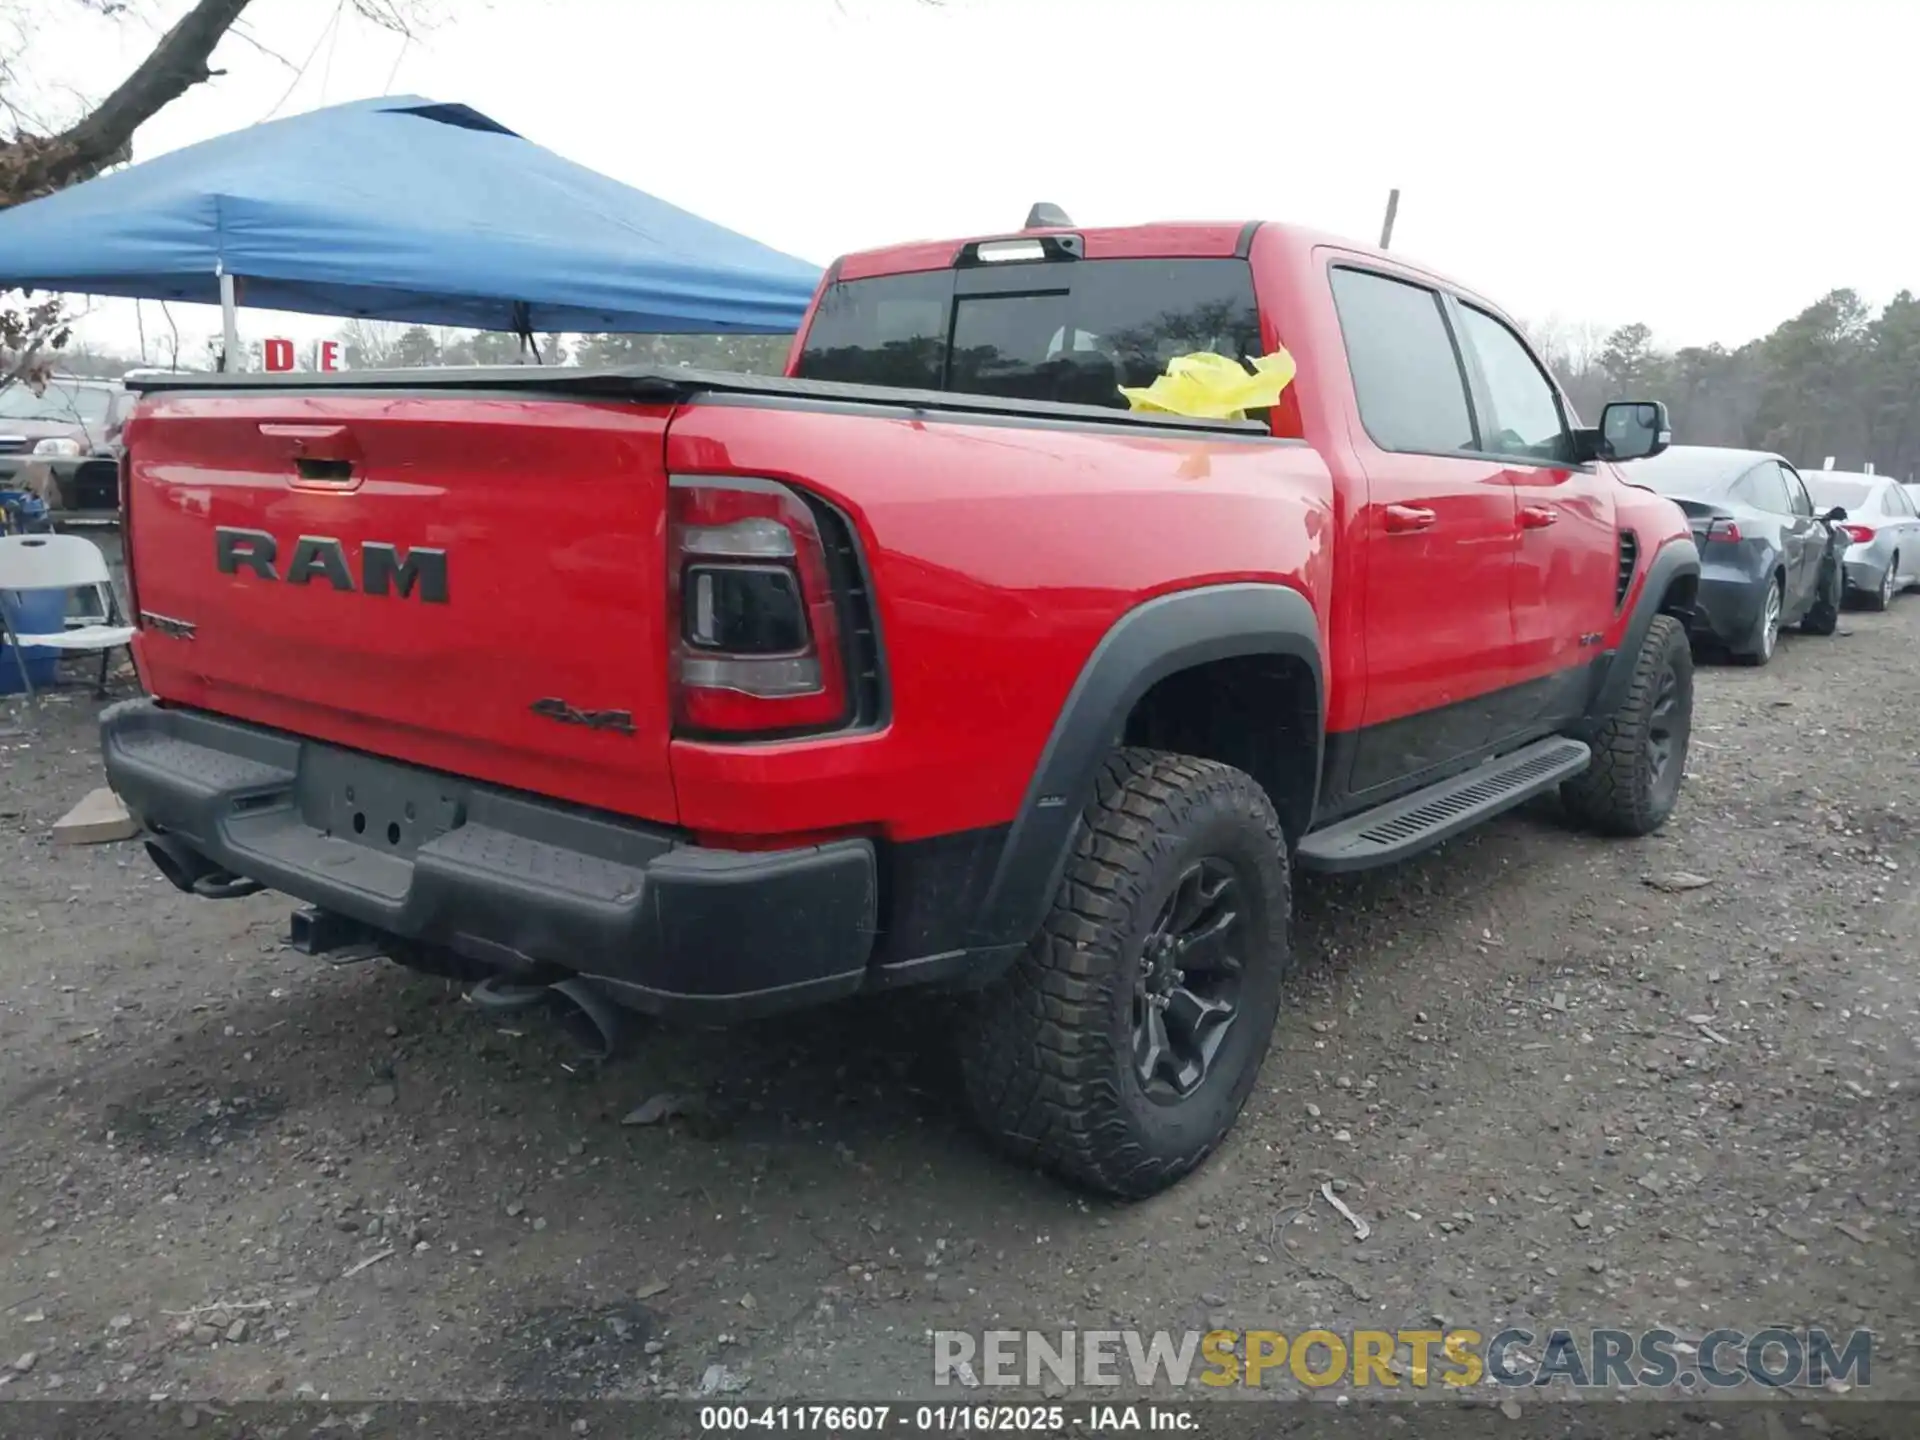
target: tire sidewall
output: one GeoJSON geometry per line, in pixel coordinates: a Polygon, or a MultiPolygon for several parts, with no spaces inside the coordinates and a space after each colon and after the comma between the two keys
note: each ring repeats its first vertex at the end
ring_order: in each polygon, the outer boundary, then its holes
{"type": "Polygon", "coordinates": [[[1770,580],[1755,627],[1750,645],[1740,658],[1752,665],[1763,666],[1769,663],[1777,649],[1785,611],[1785,585],[1778,575],[1770,580]],[[1778,607],[1775,622],[1770,630],[1767,621],[1767,608],[1774,605],[1778,607]]]}
{"type": "Polygon", "coordinates": [[[1647,711],[1636,726],[1641,755],[1646,758],[1642,767],[1641,794],[1635,797],[1643,806],[1653,829],[1663,824],[1677,806],[1690,753],[1695,681],[1692,653],[1681,630],[1661,627],[1649,640],[1660,647],[1655,655],[1653,679],[1647,711]],[[1665,671],[1674,671],[1682,730],[1680,740],[1669,760],[1668,782],[1655,781],[1650,757],[1646,757],[1646,746],[1651,736],[1653,712],[1665,671]]]}
{"type": "Polygon", "coordinates": [[[1113,1054],[1116,1101],[1143,1152],[1157,1163],[1179,1163],[1212,1147],[1241,1110],[1255,1083],[1272,1035],[1289,958],[1290,881],[1284,854],[1274,851],[1271,833],[1224,789],[1214,791],[1181,832],[1157,831],[1143,879],[1129,906],[1124,938],[1116,953],[1107,1000],[1107,1039],[1113,1054]],[[1183,872],[1197,861],[1212,856],[1230,865],[1242,896],[1246,937],[1237,1015],[1199,1091],[1172,1105],[1153,1098],[1142,1087],[1133,1062],[1133,998],[1144,942],[1183,872]]]}
{"type": "Polygon", "coordinates": [[[1759,654],[1763,660],[1770,660],[1778,647],[1781,625],[1785,611],[1785,582],[1777,577],[1770,582],[1767,598],[1763,603],[1759,654]],[[1776,617],[1770,627],[1767,621],[1767,612],[1770,608],[1776,617]]]}

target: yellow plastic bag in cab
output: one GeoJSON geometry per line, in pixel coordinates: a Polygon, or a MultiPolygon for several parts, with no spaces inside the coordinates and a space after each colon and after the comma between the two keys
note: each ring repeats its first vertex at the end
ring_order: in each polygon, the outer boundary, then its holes
{"type": "Polygon", "coordinates": [[[1273,406],[1295,376],[1296,366],[1292,356],[1283,348],[1254,360],[1252,374],[1237,361],[1215,353],[1203,352],[1174,357],[1163,374],[1146,387],[1120,387],[1132,410],[1212,419],[1244,419],[1246,410],[1273,406]]]}

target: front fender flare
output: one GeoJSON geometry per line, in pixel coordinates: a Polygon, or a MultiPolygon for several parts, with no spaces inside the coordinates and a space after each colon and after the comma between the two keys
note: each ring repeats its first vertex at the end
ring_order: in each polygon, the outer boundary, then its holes
{"type": "Polygon", "coordinates": [[[1702,571],[1699,551],[1690,537],[1675,537],[1660,547],[1653,559],[1618,648],[1609,658],[1605,675],[1594,694],[1587,716],[1589,730],[1604,726],[1625,700],[1638,658],[1655,615],[1663,612],[1666,597],[1675,582],[1690,576],[1697,579],[1702,571]]]}
{"type": "MultiPolygon", "coordinates": [[[[1317,618],[1310,602],[1299,591],[1277,584],[1237,583],[1179,591],[1143,603],[1116,621],[1085,663],[1055,723],[1010,830],[970,939],[978,947],[1025,943],[1040,926],[1059,885],[1082,814],[1092,796],[1100,764],[1121,741],[1130,711],[1154,684],[1172,674],[1216,660],[1257,655],[1284,655],[1303,661],[1312,671],[1316,695],[1315,744],[1323,743],[1326,685],[1317,618]]],[[[1320,757],[1316,752],[1313,774],[1320,774],[1320,757]]]]}

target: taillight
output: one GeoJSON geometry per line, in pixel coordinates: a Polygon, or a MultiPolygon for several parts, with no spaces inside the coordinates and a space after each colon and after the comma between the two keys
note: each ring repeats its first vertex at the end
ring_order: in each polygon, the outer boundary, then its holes
{"type": "Polygon", "coordinates": [[[1706,529],[1705,538],[1709,542],[1739,543],[1742,539],[1742,533],[1736,521],[1728,518],[1715,518],[1710,520],[1706,529]]]}
{"type": "Polygon", "coordinates": [[[126,622],[137,628],[144,628],[137,596],[137,580],[135,571],[131,508],[132,484],[131,451],[123,446],[118,463],[118,488],[117,505],[121,536],[128,609],[126,622]]]}
{"type": "Polygon", "coordinates": [[[1868,544],[1874,540],[1876,532],[1871,527],[1854,524],[1846,524],[1841,527],[1855,544],[1868,544]]]}
{"type": "Polygon", "coordinates": [[[820,530],[807,503],[785,485],[757,478],[676,476],[669,485],[668,574],[675,722],[685,731],[733,734],[828,730],[848,720],[849,700],[834,596],[820,530]]]}

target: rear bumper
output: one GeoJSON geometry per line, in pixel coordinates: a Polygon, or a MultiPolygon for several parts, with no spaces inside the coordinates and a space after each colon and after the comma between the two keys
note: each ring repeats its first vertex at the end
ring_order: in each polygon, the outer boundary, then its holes
{"type": "Polygon", "coordinates": [[[1745,643],[1759,624],[1766,593],[1760,580],[1735,573],[1718,575],[1703,571],[1690,626],[1692,634],[1727,644],[1745,643]]]}
{"type": "Polygon", "coordinates": [[[440,946],[502,970],[559,969],[599,981],[613,998],[644,1011],[717,1021],[747,1018],[846,996],[867,985],[879,890],[875,850],[864,838],[774,852],[719,851],[686,844],[676,834],[199,713],[134,700],[112,707],[101,716],[103,753],[110,784],[149,828],[171,833],[228,871],[406,940],[440,946]]]}
{"type": "Polygon", "coordinates": [[[1854,591],[1870,594],[1878,591],[1884,580],[1891,557],[1881,560],[1868,553],[1849,552],[1842,564],[1847,588],[1854,591]]]}

